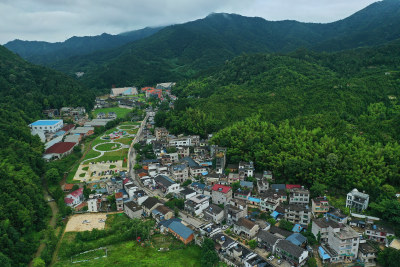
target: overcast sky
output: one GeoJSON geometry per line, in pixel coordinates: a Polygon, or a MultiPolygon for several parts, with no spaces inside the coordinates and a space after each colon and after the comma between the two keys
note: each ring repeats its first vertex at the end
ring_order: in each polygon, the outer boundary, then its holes
{"type": "Polygon", "coordinates": [[[305,22],[330,22],[344,18],[367,6],[377,0],[0,0],[0,43],[3,44],[14,39],[29,40],[40,40],[52,42],[61,41],[73,36],[97,35],[103,33],[117,34],[126,31],[138,29],[148,26],[159,26],[185,22],[204,17],[213,12],[235,13],[247,16],[255,16],[262,17],[268,20],[279,20],[290,19],[305,22]]]}

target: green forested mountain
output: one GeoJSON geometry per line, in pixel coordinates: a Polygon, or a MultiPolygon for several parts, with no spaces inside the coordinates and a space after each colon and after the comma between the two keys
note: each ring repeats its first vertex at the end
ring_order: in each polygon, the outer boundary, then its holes
{"type": "Polygon", "coordinates": [[[127,32],[117,35],[112,35],[104,33],[97,36],[72,37],[63,42],[52,43],[39,41],[28,41],[16,40],[8,42],[5,47],[19,55],[30,62],[38,64],[44,64],[44,65],[71,57],[84,55],[100,51],[112,49],[123,45],[150,36],[164,27],[158,27],[152,28],[148,27],[143,29],[127,32]]]}
{"type": "Polygon", "coordinates": [[[32,136],[27,125],[36,119],[40,118],[43,109],[49,107],[59,107],[63,105],[82,106],[89,108],[93,101],[94,95],[93,91],[85,90],[75,81],[60,73],[28,63],[0,45],[0,195],[0,250],[1,266],[26,266],[31,259],[39,243],[39,231],[46,228],[46,218],[48,214],[48,207],[43,198],[41,177],[44,171],[44,163],[42,159],[43,145],[37,136],[32,136]]]}
{"type": "Polygon", "coordinates": [[[383,44],[400,37],[400,1],[384,1],[375,3],[343,20],[327,24],[307,23],[302,23],[295,21],[267,21],[261,18],[253,18],[232,14],[212,14],[203,19],[179,25],[170,26],[149,37],[108,52],[94,54],[82,57],[76,57],[55,63],[51,66],[66,73],[81,71],[88,73],[83,78],[83,82],[90,86],[98,88],[110,87],[113,83],[120,87],[127,84],[134,84],[139,86],[169,80],[175,80],[191,77],[208,68],[218,66],[242,53],[273,52],[290,52],[302,47],[318,51],[334,51],[365,46],[383,44]]]}

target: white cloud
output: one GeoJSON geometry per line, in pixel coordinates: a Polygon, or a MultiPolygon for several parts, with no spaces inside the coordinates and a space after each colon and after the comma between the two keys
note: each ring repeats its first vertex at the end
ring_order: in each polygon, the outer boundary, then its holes
{"type": "Polygon", "coordinates": [[[114,34],[130,30],[138,29],[148,26],[158,26],[184,22],[204,17],[212,12],[220,12],[235,13],[247,16],[258,16],[270,20],[296,19],[300,21],[327,22],[344,18],[375,1],[367,0],[272,0],[130,0],[23,0],[0,0],[0,43],[5,43],[14,39],[31,40],[62,41],[72,36],[95,35],[105,32],[114,34]]]}

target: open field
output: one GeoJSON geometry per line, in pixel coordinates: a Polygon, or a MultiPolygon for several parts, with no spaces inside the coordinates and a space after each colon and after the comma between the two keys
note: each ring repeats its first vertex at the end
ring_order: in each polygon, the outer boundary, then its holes
{"type": "Polygon", "coordinates": [[[85,214],[79,214],[71,216],[66,226],[65,232],[75,232],[90,231],[93,229],[104,229],[105,227],[105,222],[99,222],[99,220],[103,220],[105,221],[107,217],[105,213],[87,213],[85,214]],[[89,223],[84,223],[82,222],[86,220],[89,223]]]}
{"type": "Polygon", "coordinates": [[[111,151],[119,149],[121,146],[120,144],[116,143],[103,143],[105,144],[101,144],[96,147],[97,150],[102,151],[111,151]]]}
{"type": "Polygon", "coordinates": [[[116,107],[111,107],[109,108],[97,109],[92,112],[95,119],[98,113],[103,112],[107,115],[108,112],[114,112],[116,113],[118,118],[124,118],[130,111],[131,113],[131,109],[116,107]]]}
{"type": "MultiPolygon", "coordinates": [[[[115,266],[113,265],[122,266],[182,266],[189,267],[200,266],[201,250],[198,246],[191,245],[182,249],[172,249],[168,251],[158,251],[159,247],[168,248],[176,242],[179,242],[170,236],[159,236],[159,237],[152,238],[151,246],[141,247],[136,241],[132,241],[122,242],[115,245],[107,246],[108,252],[108,257],[89,261],[87,262],[73,264],[73,266],[115,266]]],[[[70,259],[66,259],[55,264],[55,266],[71,266],[70,259]]]]}

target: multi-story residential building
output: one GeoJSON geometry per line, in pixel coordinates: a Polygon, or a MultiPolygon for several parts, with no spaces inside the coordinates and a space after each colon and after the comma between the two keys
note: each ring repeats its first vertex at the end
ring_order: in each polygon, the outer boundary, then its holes
{"type": "Polygon", "coordinates": [[[122,211],[123,209],[123,193],[121,192],[117,192],[119,193],[115,193],[116,204],[117,210],[118,211],[122,211]]]}
{"type": "Polygon", "coordinates": [[[203,211],[205,220],[206,219],[212,221],[217,224],[223,223],[222,222],[224,218],[224,209],[223,209],[218,206],[214,204],[212,204],[203,211]]]}
{"type": "Polygon", "coordinates": [[[271,212],[275,210],[279,205],[281,203],[285,202],[287,199],[287,195],[285,190],[281,190],[277,189],[273,190],[274,189],[269,189],[265,191],[260,195],[260,206],[261,210],[265,211],[269,211],[271,212]]]}
{"type": "Polygon", "coordinates": [[[226,186],[219,184],[215,184],[212,188],[212,200],[214,204],[227,204],[232,197],[232,188],[228,186],[226,186]]]}
{"type": "Polygon", "coordinates": [[[174,138],[169,141],[169,146],[177,147],[182,146],[191,146],[191,138],[189,137],[182,137],[180,138],[174,138]]]}
{"type": "Polygon", "coordinates": [[[129,217],[132,219],[137,218],[141,218],[143,211],[143,210],[138,204],[133,201],[129,201],[124,203],[124,213],[129,217]]]}
{"type": "Polygon", "coordinates": [[[374,224],[365,229],[365,230],[364,234],[367,235],[368,239],[376,241],[382,243],[387,243],[388,241],[387,237],[394,236],[394,231],[386,226],[376,225],[374,224]]]}
{"type": "Polygon", "coordinates": [[[169,134],[168,130],[165,128],[157,128],[159,127],[155,128],[155,135],[157,140],[159,141],[159,140],[167,138],[169,134]]]}
{"type": "Polygon", "coordinates": [[[367,209],[369,201],[369,195],[364,193],[359,192],[357,189],[353,189],[352,191],[347,194],[346,205],[346,207],[349,207],[352,211],[356,212],[360,212],[366,209],[367,209]]]}
{"type": "Polygon", "coordinates": [[[189,157],[190,155],[190,150],[189,146],[181,146],[177,147],[177,154],[182,158],[189,157]]]}
{"type": "Polygon", "coordinates": [[[186,200],[184,204],[184,209],[189,212],[197,216],[198,215],[202,213],[209,205],[209,197],[201,194],[196,195],[186,200]]]}
{"type": "Polygon", "coordinates": [[[376,266],[376,256],[377,250],[368,243],[360,243],[359,246],[358,255],[358,259],[363,263],[365,267],[371,267],[376,266]]]}
{"type": "Polygon", "coordinates": [[[198,146],[200,142],[200,136],[198,135],[192,135],[190,136],[191,140],[191,144],[194,146],[198,146]]]}
{"type": "Polygon", "coordinates": [[[32,132],[52,133],[54,133],[58,131],[62,128],[63,128],[63,120],[39,120],[28,125],[30,127],[32,132]]]}
{"type": "Polygon", "coordinates": [[[359,241],[359,235],[356,231],[349,227],[344,225],[340,228],[333,228],[329,225],[328,232],[328,239],[327,243],[329,247],[335,251],[338,257],[333,257],[331,262],[337,261],[335,262],[350,262],[357,258],[358,253],[359,241]]]}
{"type": "Polygon", "coordinates": [[[190,175],[193,177],[201,176],[202,175],[206,175],[208,172],[206,167],[202,166],[194,166],[189,168],[190,172],[190,175]]]}
{"type": "Polygon", "coordinates": [[[308,257],[308,251],[303,249],[302,248],[291,243],[290,241],[286,240],[279,240],[276,245],[276,254],[277,254],[281,257],[286,260],[293,265],[298,266],[302,266],[305,264],[308,257]]]}
{"type": "Polygon", "coordinates": [[[251,239],[255,237],[259,230],[259,225],[245,218],[240,218],[234,225],[234,232],[238,235],[242,235],[246,237],[247,239],[251,239]]]}
{"type": "Polygon", "coordinates": [[[310,192],[309,190],[305,189],[303,187],[299,188],[294,188],[290,190],[289,197],[289,203],[292,204],[309,204],[310,192]]]}
{"type": "Polygon", "coordinates": [[[287,205],[281,206],[283,207],[285,211],[284,218],[289,221],[295,224],[307,225],[310,223],[311,217],[311,210],[308,205],[289,204],[287,205]]]}
{"type": "Polygon", "coordinates": [[[254,167],[254,163],[252,161],[248,162],[244,162],[243,161],[239,162],[239,175],[242,177],[254,177],[254,172],[255,168],[254,167]]]}
{"type": "Polygon", "coordinates": [[[189,169],[187,165],[185,164],[180,164],[178,165],[174,165],[170,167],[170,169],[171,175],[174,180],[178,182],[183,182],[187,180],[189,176],[189,169]]]}
{"type": "Polygon", "coordinates": [[[164,175],[159,175],[155,177],[154,180],[158,188],[166,195],[170,193],[175,193],[179,192],[180,188],[180,184],[178,184],[171,180],[171,179],[164,175]]]}
{"type": "Polygon", "coordinates": [[[262,248],[274,254],[277,242],[282,239],[271,233],[263,230],[260,230],[258,234],[257,235],[258,247],[262,248]]]}
{"type": "Polygon", "coordinates": [[[181,199],[186,200],[197,195],[197,192],[194,190],[188,187],[184,187],[177,193],[175,193],[175,197],[181,199]]]}
{"type": "Polygon", "coordinates": [[[329,218],[321,218],[317,219],[314,219],[312,224],[312,228],[311,230],[313,234],[316,238],[320,235],[320,241],[323,243],[327,242],[328,240],[329,227],[331,227],[333,229],[340,229],[340,225],[336,222],[328,219],[329,218]]]}
{"type": "Polygon", "coordinates": [[[329,203],[326,197],[317,197],[312,199],[312,212],[314,215],[323,214],[327,213],[329,210],[329,203]]]}
{"type": "Polygon", "coordinates": [[[247,205],[245,201],[237,199],[230,199],[229,204],[225,206],[225,216],[226,222],[229,226],[230,225],[236,222],[241,218],[247,216],[247,205]]]}
{"type": "Polygon", "coordinates": [[[269,188],[269,181],[265,178],[260,178],[262,179],[257,179],[257,187],[258,193],[262,194],[262,193],[266,192],[269,188]]]}
{"type": "Polygon", "coordinates": [[[143,212],[144,216],[150,216],[151,212],[157,207],[163,204],[157,199],[153,197],[148,197],[142,204],[143,212]]]}
{"type": "Polygon", "coordinates": [[[234,198],[238,199],[247,200],[250,195],[251,195],[251,191],[248,189],[240,189],[240,188],[234,192],[234,198]]]}
{"type": "Polygon", "coordinates": [[[226,163],[226,148],[218,148],[218,150],[215,155],[216,165],[215,164],[216,172],[216,173],[221,174],[223,174],[225,169],[226,163]]]}

